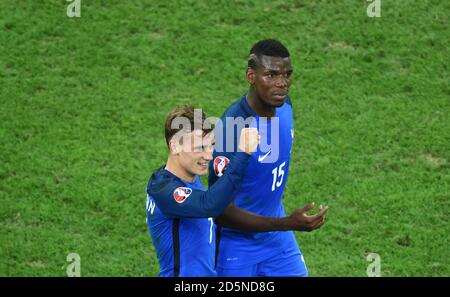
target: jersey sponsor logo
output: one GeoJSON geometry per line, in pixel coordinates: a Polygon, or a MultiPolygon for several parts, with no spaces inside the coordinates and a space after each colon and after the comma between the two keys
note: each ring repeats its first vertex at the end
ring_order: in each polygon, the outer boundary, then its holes
{"type": "Polygon", "coordinates": [[[258,156],[258,162],[261,162],[265,160],[263,159],[265,159],[270,155],[271,151],[271,148],[266,154],[258,156]]]}
{"type": "Polygon", "coordinates": [[[214,161],[214,171],[216,175],[216,176],[220,177],[224,174],[225,170],[228,165],[230,161],[227,157],[223,156],[217,156],[214,161]]]}
{"type": "Polygon", "coordinates": [[[191,194],[192,193],[192,189],[187,187],[179,187],[174,190],[173,195],[174,198],[177,203],[183,203],[191,194]]]}

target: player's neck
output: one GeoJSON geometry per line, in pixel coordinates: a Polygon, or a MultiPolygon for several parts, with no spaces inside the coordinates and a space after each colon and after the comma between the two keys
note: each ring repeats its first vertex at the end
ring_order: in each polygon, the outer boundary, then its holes
{"type": "Polygon", "coordinates": [[[174,175],[181,179],[190,183],[194,182],[196,178],[196,175],[193,175],[188,172],[181,166],[175,160],[169,156],[169,157],[166,164],[165,170],[169,171],[170,172],[174,175]]]}
{"type": "Polygon", "coordinates": [[[252,89],[251,87],[248,93],[247,92],[246,98],[247,102],[252,110],[260,116],[263,117],[271,118],[276,115],[275,114],[275,107],[269,106],[263,103],[262,99],[257,98],[252,89]]]}

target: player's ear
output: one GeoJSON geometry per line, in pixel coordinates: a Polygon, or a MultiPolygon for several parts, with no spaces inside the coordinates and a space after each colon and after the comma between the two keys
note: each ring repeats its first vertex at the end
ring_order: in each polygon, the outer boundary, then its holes
{"type": "Polygon", "coordinates": [[[180,147],[177,145],[176,140],[175,142],[173,138],[169,141],[169,148],[170,154],[174,154],[175,155],[179,153],[180,151],[180,147]]]}
{"type": "Polygon", "coordinates": [[[254,84],[255,80],[255,73],[254,69],[253,69],[249,67],[248,67],[246,71],[246,78],[249,84],[252,85],[254,84]]]}

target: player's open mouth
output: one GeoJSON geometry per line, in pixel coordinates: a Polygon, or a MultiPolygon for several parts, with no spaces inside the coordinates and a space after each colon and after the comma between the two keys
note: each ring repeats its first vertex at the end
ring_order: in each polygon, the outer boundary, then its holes
{"type": "Polygon", "coordinates": [[[208,162],[198,162],[198,164],[201,168],[202,166],[202,169],[207,169],[208,167],[208,162]]]}
{"type": "Polygon", "coordinates": [[[273,96],[276,100],[284,100],[287,96],[287,92],[282,92],[284,93],[274,93],[273,96]]]}

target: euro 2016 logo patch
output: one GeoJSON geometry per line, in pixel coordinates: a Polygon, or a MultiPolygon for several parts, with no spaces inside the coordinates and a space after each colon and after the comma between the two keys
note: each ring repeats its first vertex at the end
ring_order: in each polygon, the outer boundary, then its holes
{"type": "Polygon", "coordinates": [[[229,163],[230,162],[228,158],[223,156],[217,156],[214,161],[214,171],[216,175],[216,176],[220,177],[224,174],[225,170],[229,163]]]}
{"type": "Polygon", "coordinates": [[[179,187],[174,190],[173,195],[174,198],[177,203],[182,203],[191,195],[192,191],[192,189],[187,187],[179,187]]]}

